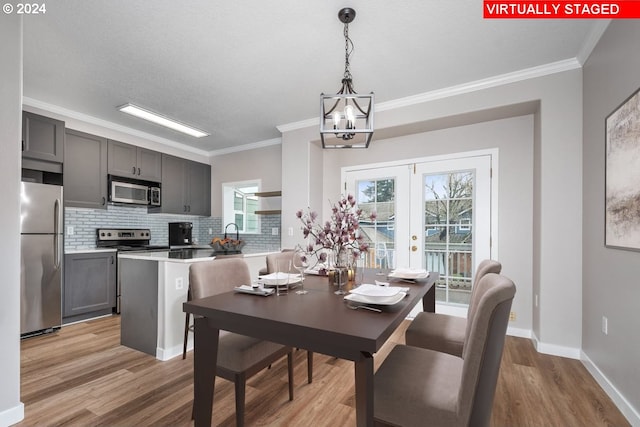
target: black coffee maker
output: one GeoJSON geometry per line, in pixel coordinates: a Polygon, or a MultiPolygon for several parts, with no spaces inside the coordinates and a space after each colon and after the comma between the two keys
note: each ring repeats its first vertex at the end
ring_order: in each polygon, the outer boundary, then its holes
{"type": "Polygon", "coordinates": [[[192,245],[192,234],[193,224],[190,222],[175,222],[168,224],[169,244],[170,247],[181,246],[185,246],[192,245]]]}

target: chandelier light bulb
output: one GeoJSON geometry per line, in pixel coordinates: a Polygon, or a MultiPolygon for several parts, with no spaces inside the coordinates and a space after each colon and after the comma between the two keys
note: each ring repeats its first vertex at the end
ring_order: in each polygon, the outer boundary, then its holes
{"type": "Polygon", "coordinates": [[[335,111],[332,116],[333,117],[334,129],[338,129],[340,126],[341,116],[340,112],[336,111],[335,111]]]}
{"type": "Polygon", "coordinates": [[[344,112],[345,118],[347,122],[346,127],[348,129],[352,129],[354,128],[355,120],[355,116],[354,107],[351,105],[346,105],[344,109],[344,112]]]}

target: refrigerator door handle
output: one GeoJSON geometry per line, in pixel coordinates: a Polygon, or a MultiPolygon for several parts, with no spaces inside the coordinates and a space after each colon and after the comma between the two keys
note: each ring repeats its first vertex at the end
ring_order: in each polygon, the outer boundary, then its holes
{"type": "Polygon", "coordinates": [[[59,270],[61,263],[59,245],[60,247],[60,222],[61,214],[60,210],[61,208],[59,199],[56,199],[54,205],[54,263],[54,267],[59,270]]]}

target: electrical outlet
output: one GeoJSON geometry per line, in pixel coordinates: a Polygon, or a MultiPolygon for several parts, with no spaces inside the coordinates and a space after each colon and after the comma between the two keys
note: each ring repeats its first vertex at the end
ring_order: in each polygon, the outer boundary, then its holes
{"type": "Polygon", "coordinates": [[[184,286],[184,281],[182,277],[179,277],[175,279],[175,282],[176,290],[182,290],[184,286]]]}
{"type": "Polygon", "coordinates": [[[509,321],[516,321],[516,313],[513,311],[511,311],[509,317],[509,321]]]}
{"type": "Polygon", "coordinates": [[[606,335],[608,335],[608,320],[606,316],[602,316],[602,333],[606,335]]]}
{"type": "Polygon", "coordinates": [[[213,234],[212,229],[213,228],[209,228],[208,231],[209,235],[212,235],[213,234]]]}
{"type": "Polygon", "coordinates": [[[67,236],[71,236],[75,234],[74,226],[67,226],[67,236]]]}
{"type": "Polygon", "coordinates": [[[279,229],[277,227],[273,227],[272,230],[272,234],[273,236],[277,236],[279,233],[279,229]]]}

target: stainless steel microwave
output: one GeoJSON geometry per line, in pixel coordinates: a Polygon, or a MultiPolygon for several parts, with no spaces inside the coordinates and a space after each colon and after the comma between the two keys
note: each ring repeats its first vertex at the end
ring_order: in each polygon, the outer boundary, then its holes
{"type": "Polygon", "coordinates": [[[142,205],[153,206],[161,206],[161,192],[160,185],[156,183],[149,183],[138,181],[131,181],[115,176],[109,176],[109,201],[113,203],[118,203],[142,205]]]}

